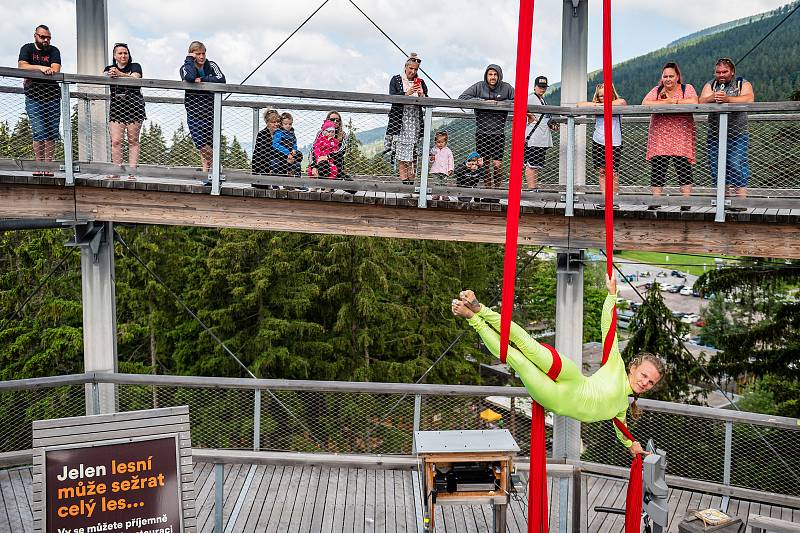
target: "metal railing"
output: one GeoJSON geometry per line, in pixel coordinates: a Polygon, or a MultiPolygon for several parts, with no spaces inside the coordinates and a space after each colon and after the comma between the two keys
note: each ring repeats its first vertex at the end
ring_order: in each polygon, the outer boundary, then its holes
{"type": "MultiPolygon", "coordinates": [[[[73,184],[77,172],[180,178],[209,181],[211,194],[220,194],[222,180],[269,187],[330,188],[412,194],[420,190],[418,205],[423,208],[436,199],[471,201],[504,199],[508,178],[512,107],[482,102],[330,91],[205,83],[200,97],[183,95],[199,85],[173,81],[126,79],[60,74],[49,77],[12,68],[0,68],[0,138],[0,156],[23,168],[52,170],[62,166],[67,184],[73,184]],[[58,113],[61,137],[55,141],[53,159],[63,165],[33,163],[30,113],[58,113]],[[336,172],[318,160],[314,147],[329,111],[335,111],[342,120],[344,134],[328,161],[337,166],[336,172]],[[22,92],[21,78],[47,79],[60,84],[60,105],[33,109],[22,92]],[[278,150],[293,149],[291,135],[278,128],[279,142],[267,143],[262,112],[268,108],[292,114],[295,143],[303,158],[290,158],[278,150]],[[138,120],[145,114],[138,137],[138,168],[130,168],[131,144],[116,130],[109,138],[109,120],[138,120]],[[440,132],[447,132],[447,146],[455,158],[452,176],[438,154],[430,159],[440,132]],[[484,152],[483,165],[467,168],[466,157],[477,149],[484,152]],[[508,113],[487,134],[487,113],[508,113]],[[397,135],[385,136],[389,119],[399,126],[397,135]],[[394,105],[409,111],[405,118],[389,110],[394,105]],[[496,171],[491,160],[497,157],[500,162],[496,171]]],[[[620,192],[617,203],[644,206],[716,206],[717,220],[724,220],[724,205],[781,208],[800,207],[800,183],[791,168],[800,155],[800,102],[777,102],[742,105],[622,106],[614,109],[621,118],[621,155],[618,163],[620,192]],[[663,135],[688,150],[686,160],[663,160],[663,135]],[[746,151],[740,112],[747,112],[746,151]],[[719,127],[709,122],[709,113],[719,114],[719,127]],[[666,134],[660,125],[670,118],[666,134]],[[726,180],[715,180],[713,174],[726,175],[726,180]],[[747,192],[747,197],[729,195],[747,192]]],[[[603,111],[598,107],[530,106],[530,127],[546,150],[533,150],[525,157],[530,168],[525,171],[523,201],[556,201],[564,204],[567,217],[573,214],[574,203],[601,203],[597,150],[592,139],[594,118],[603,111]]],[[[39,137],[44,126],[34,117],[39,137]]]]}
{"type": "MultiPolygon", "coordinates": [[[[83,415],[86,390],[105,382],[117,385],[119,411],[186,405],[191,409],[193,447],[215,449],[265,450],[318,453],[406,455],[413,453],[413,430],[483,429],[501,426],[511,431],[525,456],[529,451],[530,401],[525,388],[386,383],[333,382],[89,373],[82,375],[0,382],[0,399],[2,403],[0,451],[4,453],[31,448],[31,420],[83,415]],[[503,416],[501,423],[489,424],[480,415],[487,407],[503,416]]],[[[800,456],[794,452],[800,445],[800,422],[796,419],[643,399],[638,402],[647,412],[639,421],[629,421],[632,432],[642,441],[652,437],[658,446],[669,451],[668,474],[729,489],[732,496],[738,487],[750,496],[755,491],[800,497],[800,456]]],[[[610,423],[582,424],[582,468],[589,471],[585,464],[627,466],[631,458],[617,441],[610,423]]]]}

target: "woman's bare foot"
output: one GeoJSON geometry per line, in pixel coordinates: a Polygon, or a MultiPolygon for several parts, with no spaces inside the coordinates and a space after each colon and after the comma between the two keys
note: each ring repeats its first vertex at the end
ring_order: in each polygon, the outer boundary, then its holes
{"type": "Polygon", "coordinates": [[[473,313],[477,313],[481,310],[481,305],[478,301],[473,291],[469,289],[459,292],[459,297],[467,306],[473,313]]]}
{"type": "Polygon", "coordinates": [[[452,311],[455,316],[460,316],[468,319],[473,317],[474,313],[462,300],[453,299],[451,306],[452,311]]]}

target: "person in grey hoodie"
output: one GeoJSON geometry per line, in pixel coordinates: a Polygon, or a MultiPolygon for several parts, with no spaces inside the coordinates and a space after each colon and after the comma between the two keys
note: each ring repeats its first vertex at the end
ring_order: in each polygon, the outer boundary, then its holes
{"type": "MultiPolygon", "coordinates": [[[[503,178],[501,174],[505,143],[505,127],[508,111],[492,111],[476,110],[476,149],[484,158],[492,161],[492,174],[486,181],[486,187],[502,187],[503,178]]],[[[497,104],[514,100],[514,88],[508,83],[503,81],[502,69],[497,64],[491,64],[486,67],[483,81],[477,82],[465,90],[458,98],[465,100],[479,100],[497,104]]]]}

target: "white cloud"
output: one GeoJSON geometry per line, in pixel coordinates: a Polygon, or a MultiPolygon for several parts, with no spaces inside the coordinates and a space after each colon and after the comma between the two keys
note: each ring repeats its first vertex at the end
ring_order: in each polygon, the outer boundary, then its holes
{"type": "Polygon", "coordinates": [[[752,0],[742,1],[720,0],[707,0],[692,2],[683,2],[677,10],[674,3],[654,1],[628,0],[615,0],[613,10],[617,12],[633,9],[646,13],[649,18],[657,19],[663,23],[678,23],[699,29],[707,27],[772,10],[787,4],[789,0],[752,0]]]}

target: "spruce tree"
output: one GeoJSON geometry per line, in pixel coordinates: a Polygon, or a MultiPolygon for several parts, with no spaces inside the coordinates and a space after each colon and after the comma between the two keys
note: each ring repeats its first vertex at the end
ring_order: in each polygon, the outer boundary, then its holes
{"type": "Polygon", "coordinates": [[[697,394],[691,387],[692,383],[703,378],[699,368],[691,356],[687,353],[680,340],[687,330],[687,326],[673,317],[671,312],[665,305],[657,284],[653,284],[640,308],[634,316],[630,326],[631,335],[622,355],[627,364],[640,353],[649,352],[661,357],[665,360],[667,368],[667,377],[648,397],[675,401],[696,399],[697,394]]]}

